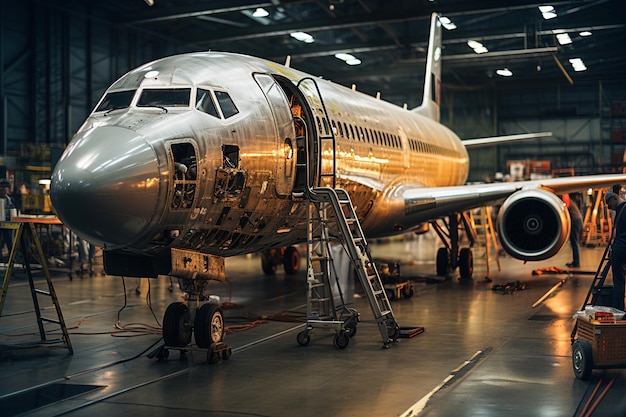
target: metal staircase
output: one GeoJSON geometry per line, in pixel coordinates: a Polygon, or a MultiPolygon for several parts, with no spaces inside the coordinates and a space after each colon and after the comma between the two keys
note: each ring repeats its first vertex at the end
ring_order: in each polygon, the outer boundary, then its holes
{"type": "Polygon", "coordinates": [[[294,188],[293,198],[304,198],[307,205],[307,328],[298,334],[297,340],[302,346],[310,343],[310,331],[316,327],[333,328],[336,333],[334,343],[337,348],[345,348],[356,331],[359,316],[357,311],[346,306],[331,252],[331,243],[339,241],[350,259],[350,263],[361,283],[367,297],[385,348],[400,336],[400,328],[397,323],[380,277],[369,253],[366,240],[349,195],[345,190],[336,187],[336,145],[335,136],[318,84],[314,78],[306,77],[297,82],[297,87],[307,98],[308,104],[320,111],[314,124],[312,115],[305,139],[306,158],[298,158],[299,168],[306,170],[306,186],[303,192],[294,188]],[[304,88],[304,83],[312,83],[313,87],[304,88]]]}
{"type": "Polygon", "coordinates": [[[344,348],[348,345],[349,338],[355,334],[358,316],[354,310],[346,307],[330,252],[331,242],[337,240],[342,244],[363,287],[383,342],[383,347],[389,347],[389,343],[396,340],[400,335],[400,328],[397,323],[380,277],[369,253],[365,237],[348,193],[344,189],[325,187],[316,187],[307,192],[308,205],[308,237],[307,278],[308,286],[307,309],[307,328],[298,335],[298,342],[303,345],[310,341],[309,332],[315,327],[331,327],[336,330],[335,347],[344,348]],[[336,308],[332,292],[333,278],[338,290],[341,305],[336,308]]]}

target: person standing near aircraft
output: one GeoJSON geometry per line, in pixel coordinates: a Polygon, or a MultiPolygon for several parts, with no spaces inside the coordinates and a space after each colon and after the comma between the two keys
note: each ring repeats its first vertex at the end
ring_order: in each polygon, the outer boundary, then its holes
{"type": "Polygon", "coordinates": [[[562,199],[565,203],[569,213],[571,224],[569,239],[572,250],[572,261],[566,264],[567,267],[576,268],[580,266],[579,240],[582,231],[583,219],[577,201],[573,195],[568,194],[564,194],[562,199]]]}
{"type": "MultiPolygon", "coordinates": [[[[5,208],[0,214],[0,221],[10,221],[12,211],[16,208],[11,198],[9,197],[8,192],[10,185],[9,181],[5,178],[0,178],[0,209],[5,208]]],[[[6,245],[9,257],[11,253],[13,242],[13,235],[12,230],[2,228],[0,236],[2,240],[0,244],[0,254],[5,245],[6,245]]]]}
{"type": "Polygon", "coordinates": [[[610,258],[613,276],[613,291],[612,298],[614,307],[624,311],[624,300],[625,278],[624,269],[626,265],[626,218],[623,214],[626,201],[617,194],[609,190],[605,196],[605,201],[610,209],[616,211],[612,241],[612,245],[610,258]]]}

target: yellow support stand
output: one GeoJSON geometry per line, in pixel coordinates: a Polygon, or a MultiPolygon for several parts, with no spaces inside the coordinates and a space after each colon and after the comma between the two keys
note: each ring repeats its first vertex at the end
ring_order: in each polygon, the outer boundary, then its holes
{"type": "Polygon", "coordinates": [[[486,278],[489,278],[491,266],[497,267],[499,272],[501,269],[499,259],[497,238],[491,215],[491,208],[486,206],[475,209],[474,213],[470,211],[472,229],[475,229],[476,237],[475,242],[472,247],[474,267],[484,267],[486,270],[486,278]]]}
{"type": "Polygon", "coordinates": [[[41,340],[33,344],[7,345],[0,346],[0,350],[34,350],[56,348],[67,348],[70,354],[74,354],[67,328],[64,321],[59,302],[54,289],[44,253],[33,223],[34,222],[0,222],[0,229],[8,229],[14,231],[13,246],[9,258],[0,294],[0,315],[1,315],[7,295],[10,281],[15,263],[17,251],[21,250],[24,264],[27,274],[41,340]],[[49,296],[55,308],[57,319],[42,317],[38,296],[49,296]],[[31,266],[31,262],[41,264],[46,281],[48,289],[44,290],[35,287],[31,266]],[[62,332],[62,339],[48,340],[45,332],[44,323],[53,323],[59,325],[62,332]]]}
{"type": "Polygon", "coordinates": [[[585,212],[583,222],[582,245],[589,247],[598,246],[603,246],[607,244],[611,236],[612,226],[612,219],[608,207],[604,201],[605,192],[602,188],[593,192],[590,204],[585,212]]]}

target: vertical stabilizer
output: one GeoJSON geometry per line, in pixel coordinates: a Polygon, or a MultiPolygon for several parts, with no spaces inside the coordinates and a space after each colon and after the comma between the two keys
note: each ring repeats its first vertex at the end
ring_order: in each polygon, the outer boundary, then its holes
{"type": "Polygon", "coordinates": [[[431,19],[430,31],[427,56],[424,86],[423,100],[421,105],[412,110],[437,121],[440,121],[440,102],[441,96],[440,92],[441,82],[441,60],[442,34],[441,24],[438,14],[433,13],[431,19]]]}

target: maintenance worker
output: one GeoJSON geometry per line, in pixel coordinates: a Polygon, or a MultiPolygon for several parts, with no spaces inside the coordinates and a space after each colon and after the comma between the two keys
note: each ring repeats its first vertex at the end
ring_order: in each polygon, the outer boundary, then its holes
{"type": "MultiPolygon", "coordinates": [[[[11,217],[16,208],[12,200],[8,194],[8,190],[10,187],[9,181],[5,178],[0,178],[0,210],[5,209],[0,214],[0,221],[11,221],[11,217]]],[[[0,256],[2,255],[2,251],[5,245],[6,245],[9,257],[11,253],[13,244],[13,230],[2,228],[0,234],[0,256]]]]}
{"type": "Polygon", "coordinates": [[[569,194],[564,194],[562,198],[568,210],[571,223],[571,227],[569,239],[572,251],[572,261],[566,264],[567,267],[574,268],[580,267],[580,259],[579,242],[582,231],[583,222],[583,218],[577,202],[577,198],[569,194]]]}
{"type": "Polygon", "coordinates": [[[610,258],[613,277],[613,292],[612,297],[613,303],[613,307],[623,311],[624,307],[625,274],[624,269],[626,265],[626,214],[623,213],[626,201],[616,193],[610,191],[605,194],[605,201],[608,207],[616,212],[613,233],[613,240],[610,258]]]}

